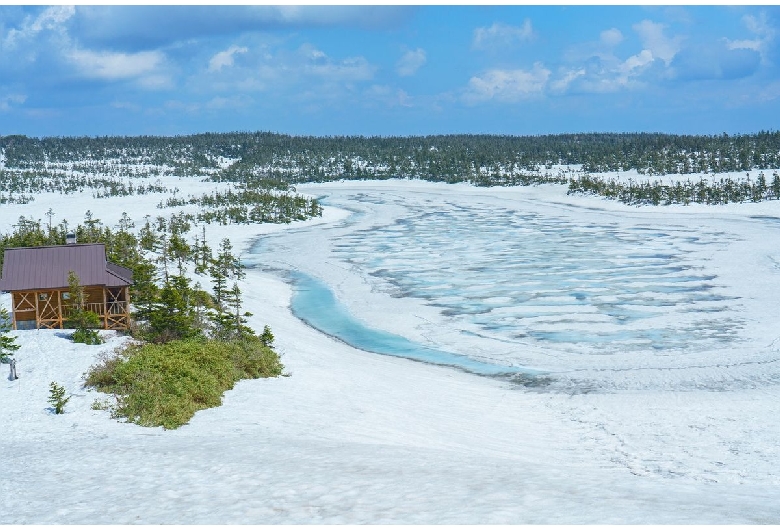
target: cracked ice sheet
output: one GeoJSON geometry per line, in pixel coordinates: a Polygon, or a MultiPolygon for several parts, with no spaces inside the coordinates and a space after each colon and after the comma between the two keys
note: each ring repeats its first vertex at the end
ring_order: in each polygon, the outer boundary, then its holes
{"type": "MultiPolygon", "coordinates": [[[[55,331],[17,332],[24,347],[18,354],[21,379],[15,383],[0,380],[0,449],[4,456],[4,472],[0,478],[0,511],[4,523],[317,523],[771,523],[780,520],[777,451],[780,401],[771,363],[760,371],[729,363],[739,352],[710,351],[722,366],[696,368],[657,356],[662,368],[632,369],[629,358],[607,361],[607,371],[591,367],[584,377],[593,388],[571,384],[539,391],[438,367],[358,351],[308,328],[289,313],[290,287],[274,276],[253,269],[242,284],[254,328],[270,323],[291,378],[240,382],[219,408],[198,412],[190,424],[173,433],[118,423],[89,405],[101,395],[80,388],[81,374],[119,339],[100,347],[75,346],[55,331]],[[50,380],[60,381],[74,395],[63,417],[47,413],[45,401],[50,380]]],[[[714,271],[729,295],[740,295],[743,330],[758,362],[773,337],[763,326],[776,311],[777,272],[757,241],[772,235],[748,218],[755,214],[777,216],[778,204],[734,205],[727,208],[633,209],[591,198],[569,197],[558,187],[489,190],[422,183],[392,182],[343,185],[352,192],[380,191],[407,201],[411,193],[434,207],[456,193],[489,202],[545,203],[541,213],[567,211],[630,221],[636,216],[703,228],[737,227],[731,253],[710,252],[722,261],[714,271]]],[[[363,309],[367,322],[424,342],[419,326],[423,316],[432,322],[425,330],[435,343],[451,344],[440,308],[370,290],[375,279],[330,256],[327,236],[348,220],[332,207],[302,248],[344,302],[363,309]],[[372,314],[369,301],[380,304],[372,314]]],[[[85,196],[57,204],[58,217],[70,206],[72,223],[88,208],[105,221],[122,211],[156,214],[157,197],[95,201],[85,196]]],[[[300,223],[285,227],[209,227],[210,245],[229,235],[238,249],[246,250],[253,236],[273,230],[301,231],[300,223]]],[[[581,358],[597,363],[595,354],[552,350],[530,353],[560,367],[581,358]]],[[[0,213],[3,231],[34,206],[44,213],[50,204],[39,201],[22,209],[4,206],[0,213]]],[[[487,356],[498,339],[476,338],[471,342],[487,356]]],[[[324,190],[306,186],[305,191],[319,196],[324,190]]]]}
{"type": "Polygon", "coordinates": [[[778,348],[769,344],[778,336],[772,311],[780,293],[776,264],[766,243],[780,238],[780,224],[758,219],[757,213],[778,211],[778,204],[738,205],[733,208],[672,207],[639,209],[583,197],[567,198],[559,187],[485,189],[409,182],[308,185],[300,188],[325,197],[326,203],[357,212],[337,225],[288,230],[262,239],[251,258],[266,267],[302,270],[325,281],[344,305],[363,322],[429,346],[506,366],[524,366],[550,371],[568,391],[610,389],[751,387],[778,380],[778,348]]]}

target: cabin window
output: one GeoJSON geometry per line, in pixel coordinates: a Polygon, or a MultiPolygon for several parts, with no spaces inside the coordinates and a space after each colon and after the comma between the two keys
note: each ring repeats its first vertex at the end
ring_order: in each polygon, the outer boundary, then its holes
{"type": "Polygon", "coordinates": [[[47,301],[48,299],[48,293],[39,293],[38,297],[39,299],[39,301],[47,301]]]}
{"type": "Polygon", "coordinates": [[[69,292],[63,292],[62,295],[62,299],[65,300],[69,300],[71,296],[69,292]]]}

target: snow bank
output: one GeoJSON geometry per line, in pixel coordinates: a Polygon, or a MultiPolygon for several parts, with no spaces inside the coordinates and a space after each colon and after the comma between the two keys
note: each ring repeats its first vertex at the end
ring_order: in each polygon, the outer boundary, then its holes
{"type": "MultiPolygon", "coordinates": [[[[454,346],[439,310],[413,299],[392,298],[357,269],[330,254],[332,236],[352,222],[348,208],[367,212],[363,222],[381,225],[412,201],[433,210],[460,201],[503,203],[590,219],[606,216],[617,224],[676,223],[689,226],[692,234],[703,228],[735,235],[724,243],[731,250],[711,257],[724,286],[749,300],[737,309],[750,335],[777,314],[778,251],[770,244],[772,231],[750,216],[780,217],[777,202],[719,207],[682,206],[639,209],[590,197],[568,197],[563,186],[498,189],[401,181],[299,186],[299,191],[317,196],[343,194],[344,208],[326,208],[324,218],[285,226],[208,226],[211,246],[228,236],[247,259],[254,241],[270,233],[304,234],[286,254],[251,256],[255,264],[241,286],[254,328],[271,325],[290,378],[244,381],[226,394],[223,407],[198,412],[189,424],[176,431],[143,428],[111,419],[108,413],[91,407],[103,395],[81,388],[82,374],[100,356],[125,340],[104,331],[110,342],[101,346],[75,346],[57,330],[19,331],[19,381],[0,380],[0,448],[5,462],[0,477],[0,521],[13,524],[427,523],[532,523],[774,523],[780,520],[779,395],[776,363],[770,358],[772,328],[754,339],[768,343],[750,345],[765,375],[748,386],[713,386],[717,373],[698,375],[692,364],[660,366],[649,379],[633,367],[601,373],[593,367],[588,379],[599,383],[593,388],[531,389],[449,369],[359,351],[309,328],[289,313],[291,287],[262,265],[299,265],[304,257],[310,272],[327,281],[341,301],[367,322],[417,340],[454,346]],[[62,416],[50,414],[46,400],[50,381],[58,381],[74,396],[62,416]],[[361,193],[397,204],[391,210],[365,210],[366,201],[348,199],[361,193]],[[702,389],[677,385],[681,379],[705,382],[702,389]],[[433,325],[419,327],[426,317],[433,325]]],[[[40,197],[30,205],[2,205],[0,230],[9,230],[20,214],[42,217],[49,207],[72,223],[81,220],[87,208],[109,225],[127,211],[138,224],[144,214],[158,215],[159,195],[96,200],[87,197],[40,197]]],[[[727,367],[738,354],[714,349],[708,366],[723,362],[722,376],[741,377],[727,367]]],[[[553,369],[561,370],[573,359],[567,352],[547,351],[553,369]]],[[[185,180],[175,182],[185,195],[214,185],[185,180]]],[[[469,344],[490,349],[477,339],[469,344]]]]}

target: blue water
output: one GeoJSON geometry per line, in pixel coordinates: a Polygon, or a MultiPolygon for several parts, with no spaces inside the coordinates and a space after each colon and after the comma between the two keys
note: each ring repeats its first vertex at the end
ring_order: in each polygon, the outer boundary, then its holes
{"type": "Polygon", "coordinates": [[[538,375],[542,372],[526,368],[503,366],[481,362],[468,357],[422,346],[397,335],[367,327],[349,313],[347,309],[338,302],[333,294],[323,282],[301,272],[296,271],[289,273],[293,281],[294,293],[292,300],[292,313],[311,326],[356,348],[375,353],[411,359],[432,364],[454,367],[477,375],[496,376],[522,374],[530,376],[538,375]]]}
{"type": "Polygon", "coordinates": [[[715,275],[701,267],[701,260],[691,261],[692,245],[723,245],[723,234],[702,232],[692,237],[686,227],[669,226],[662,230],[646,226],[623,227],[614,221],[580,222],[574,219],[474,204],[465,209],[448,205],[433,208],[410,207],[406,216],[386,225],[375,225],[345,233],[333,241],[333,254],[354,268],[383,282],[393,296],[421,299],[455,321],[460,328],[477,326],[497,339],[529,338],[539,345],[560,346],[585,353],[594,351],[615,353],[672,349],[691,351],[734,340],[740,322],[711,318],[706,314],[727,313],[735,300],[722,292],[715,275]],[[676,313],[681,318],[669,319],[669,313],[676,313]]]}
{"type": "Polygon", "coordinates": [[[725,249],[732,236],[716,231],[699,229],[694,237],[687,226],[622,225],[609,216],[598,222],[581,220],[574,217],[480,204],[420,204],[378,193],[374,196],[357,194],[334,201],[336,205],[362,211],[361,204],[404,206],[403,215],[364,217],[358,223],[354,214],[337,225],[290,230],[264,237],[251,251],[263,267],[292,278],[295,285],[293,312],[308,324],[355,347],[372,352],[450,366],[484,375],[540,373],[520,367],[525,365],[550,366],[550,357],[576,355],[578,366],[602,366],[606,355],[620,359],[665,353],[692,354],[737,344],[744,322],[736,310],[740,299],[728,295],[708,261],[713,251],[725,249]],[[375,292],[396,298],[414,299],[439,312],[443,326],[454,334],[465,333],[500,343],[480,350],[485,357],[474,358],[414,343],[401,337],[367,327],[340,305],[324,283],[299,271],[310,271],[311,252],[298,252],[312,244],[317,250],[318,260],[345,267],[369,280],[375,292]],[[706,245],[705,255],[698,247],[706,245]]]}

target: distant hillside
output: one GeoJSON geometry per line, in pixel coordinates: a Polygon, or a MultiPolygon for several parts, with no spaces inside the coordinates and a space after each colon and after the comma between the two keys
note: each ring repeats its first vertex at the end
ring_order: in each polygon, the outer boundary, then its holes
{"type": "Polygon", "coordinates": [[[537,171],[542,167],[556,165],[582,165],[586,172],[599,172],[635,169],[644,174],[689,173],[743,171],[780,167],[780,132],[762,132],[747,135],[689,136],[648,133],[624,134],[574,134],[535,136],[459,135],[393,137],[314,137],[258,132],[209,134],[169,137],[142,136],[134,137],[58,137],[37,139],[23,136],[0,136],[5,168],[41,170],[49,163],[109,160],[124,164],[166,165],[177,170],[219,169],[221,161],[231,161],[233,170],[262,172],[296,182],[353,178],[415,177],[430,180],[466,181],[479,180],[482,173],[492,175],[501,170],[537,171]]]}
{"type": "MultiPolygon", "coordinates": [[[[780,169],[780,132],[761,132],[755,134],[707,136],[673,135],[654,133],[598,134],[594,133],[533,136],[455,135],[395,137],[326,137],[294,136],[265,132],[211,133],[171,137],[74,137],[32,138],[21,136],[0,137],[0,192],[32,193],[58,186],[119,187],[100,179],[170,175],[207,177],[217,181],[252,182],[279,188],[281,184],[357,179],[417,178],[430,181],[467,182],[482,186],[546,183],[569,183],[573,192],[601,193],[602,186],[574,182],[590,173],[634,170],[649,177],[670,174],[690,175],[780,169]]],[[[734,195],[733,201],[778,198],[766,187],[734,195]]]]}

